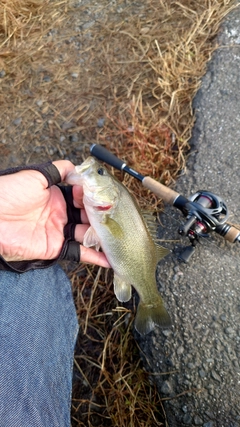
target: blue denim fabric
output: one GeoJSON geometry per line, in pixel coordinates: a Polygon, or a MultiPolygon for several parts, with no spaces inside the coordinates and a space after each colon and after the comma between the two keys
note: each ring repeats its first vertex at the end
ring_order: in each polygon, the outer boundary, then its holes
{"type": "Polygon", "coordinates": [[[73,356],[76,337],[78,330],[78,324],[72,295],[70,282],[60,266],[56,265],[42,270],[34,270],[21,274],[6,272],[0,272],[0,427],[70,427],[70,416],[73,356]]]}

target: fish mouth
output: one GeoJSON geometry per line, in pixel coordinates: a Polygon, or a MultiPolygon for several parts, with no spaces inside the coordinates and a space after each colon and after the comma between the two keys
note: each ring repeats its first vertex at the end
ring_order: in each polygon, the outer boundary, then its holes
{"type": "Polygon", "coordinates": [[[99,211],[106,211],[110,210],[113,206],[114,205],[107,205],[103,206],[96,206],[96,209],[99,211]]]}
{"type": "Polygon", "coordinates": [[[96,188],[94,187],[90,189],[89,187],[85,188],[84,199],[84,203],[90,205],[88,206],[92,206],[94,209],[95,210],[99,212],[107,212],[114,208],[116,204],[116,202],[112,201],[102,201],[102,202],[93,196],[96,196],[96,188]]]}

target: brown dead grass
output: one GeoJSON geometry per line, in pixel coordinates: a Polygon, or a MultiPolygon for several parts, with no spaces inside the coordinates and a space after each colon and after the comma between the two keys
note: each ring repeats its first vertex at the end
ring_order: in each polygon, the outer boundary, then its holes
{"type": "Polygon", "coordinates": [[[139,427],[164,426],[164,412],[160,397],[154,384],[149,379],[149,375],[142,367],[137,346],[132,334],[133,315],[131,307],[127,308],[117,306],[112,287],[112,275],[110,271],[104,271],[100,268],[96,270],[88,269],[84,272],[81,279],[81,270],[76,270],[72,276],[73,286],[77,303],[77,311],[80,323],[80,329],[75,358],[75,370],[79,376],[79,382],[76,382],[73,390],[72,423],[77,426],[123,426],[139,427]]]}
{"type": "MultiPolygon", "coordinates": [[[[148,0],[143,4],[120,0],[115,5],[105,0],[94,6],[94,16],[84,3],[76,9],[73,1],[62,0],[58,2],[46,0],[40,1],[4,0],[0,9],[0,69],[5,71],[5,77],[1,79],[0,108],[3,125],[0,129],[0,141],[4,141],[4,150],[12,147],[29,162],[35,155],[35,148],[42,145],[44,138],[55,147],[59,156],[63,156],[59,139],[60,135],[68,135],[73,132],[78,134],[87,155],[90,142],[97,141],[105,145],[145,175],[149,175],[168,185],[172,184],[178,174],[185,166],[185,160],[194,119],[192,112],[192,101],[214,47],[213,40],[222,19],[235,3],[231,0],[207,0],[200,2],[185,0],[178,1],[148,0]],[[17,129],[12,125],[13,119],[21,117],[21,123],[17,129]],[[97,123],[100,117],[104,117],[104,126],[100,128],[97,123]],[[92,27],[87,26],[92,19],[92,27]]],[[[130,178],[130,184],[137,195],[144,199],[149,193],[130,178]]]]}
{"type": "MultiPolygon", "coordinates": [[[[205,0],[196,2],[192,0],[147,0],[143,3],[120,0],[114,3],[104,0],[90,6],[83,1],[76,9],[73,1],[27,0],[2,0],[0,4],[0,110],[1,117],[0,136],[0,154],[3,158],[13,151],[18,158],[27,162],[36,160],[36,149],[45,144],[44,156],[55,158],[64,157],[72,150],[58,141],[60,137],[74,132],[79,135],[82,146],[81,158],[88,155],[90,142],[100,142],[144,175],[149,175],[168,185],[172,184],[185,165],[194,118],[192,110],[192,100],[198,88],[208,60],[216,47],[214,39],[223,18],[234,7],[234,0],[205,0]],[[49,144],[56,149],[53,156],[48,150],[49,144]],[[102,127],[97,125],[99,118],[105,119],[102,127]]],[[[139,362],[139,352],[131,333],[133,307],[117,307],[111,286],[112,280],[111,274],[98,269],[81,267],[72,272],[71,277],[80,325],[80,332],[75,361],[75,369],[78,380],[75,384],[73,398],[73,425],[104,426],[143,426],[163,425],[163,411],[158,393],[139,362]]],[[[157,206],[160,202],[130,177],[125,177],[125,183],[136,195],[143,207],[157,206]]]]}

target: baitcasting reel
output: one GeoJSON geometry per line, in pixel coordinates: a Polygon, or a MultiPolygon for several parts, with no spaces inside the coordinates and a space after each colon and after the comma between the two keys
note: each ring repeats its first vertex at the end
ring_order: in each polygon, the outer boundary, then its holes
{"type": "Polygon", "coordinates": [[[218,196],[208,191],[204,191],[200,190],[188,198],[189,199],[184,198],[178,201],[173,204],[182,211],[183,215],[187,218],[186,222],[179,227],[178,231],[180,235],[188,237],[192,246],[188,246],[179,257],[181,261],[188,262],[194,251],[197,243],[200,237],[209,237],[210,233],[214,231],[221,235],[225,234],[230,226],[226,222],[229,216],[228,209],[225,202],[218,196]]]}

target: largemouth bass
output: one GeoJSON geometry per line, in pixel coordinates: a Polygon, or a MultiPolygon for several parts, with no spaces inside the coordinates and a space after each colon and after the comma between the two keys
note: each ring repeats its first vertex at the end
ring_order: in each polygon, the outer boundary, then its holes
{"type": "Polygon", "coordinates": [[[114,271],[114,289],[117,299],[122,302],[130,301],[133,286],[138,292],[140,299],[135,320],[135,327],[140,334],[145,335],[153,329],[155,324],[163,328],[171,326],[171,319],[164,306],[163,301],[157,289],[155,274],[158,261],[166,255],[169,251],[154,242],[152,236],[136,202],[125,186],[119,181],[102,165],[92,157],[88,157],[80,166],[76,166],[74,171],[68,174],[66,181],[70,184],[83,185],[83,203],[90,223],[90,227],[85,234],[83,244],[87,247],[94,246],[97,250],[101,247],[114,271]]]}

